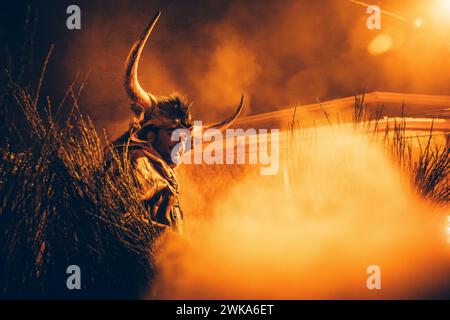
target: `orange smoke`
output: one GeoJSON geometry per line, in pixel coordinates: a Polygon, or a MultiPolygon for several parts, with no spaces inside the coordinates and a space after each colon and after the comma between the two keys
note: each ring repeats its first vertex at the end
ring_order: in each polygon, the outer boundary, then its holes
{"type": "MultiPolygon", "coordinates": [[[[299,138],[289,150],[291,159],[282,159],[284,169],[277,176],[263,177],[249,174],[240,179],[230,179],[228,187],[214,196],[202,200],[208,204],[201,212],[188,212],[186,234],[182,237],[168,237],[163,240],[158,259],[158,277],[150,298],[191,299],[201,298],[250,299],[353,298],[417,298],[439,293],[440,289],[448,289],[450,255],[443,226],[446,218],[438,211],[429,207],[407,191],[399,176],[380,148],[363,138],[344,133],[331,132],[314,143],[299,138]],[[366,285],[368,265],[378,265],[381,269],[381,290],[368,290],[366,285]]],[[[206,184],[204,178],[200,187],[189,181],[183,181],[184,194],[190,193],[197,188],[214,190],[214,186],[206,184]]],[[[222,174],[225,179],[229,169],[224,168],[222,174]]],[[[204,167],[200,170],[216,170],[204,167]]],[[[190,203],[183,203],[189,209],[190,203]]]]}
{"type": "MultiPolygon", "coordinates": [[[[382,15],[382,30],[368,30],[366,25],[367,15],[365,8],[346,1],[294,1],[222,2],[200,1],[194,6],[180,1],[162,2],[135,1],[131,7],[128,1],[121,0],[105,6],[94,2],[84,9],[90,13],[83,16],[83,29],[78,33],[65,34],[64,63],[67,84],[75,73],[91,71],[80,105],[87,109],[99,129],[106,127],[112,137],[127,129],[132,116],[122,82],[124,61],[131,46],[155,12],[161,8],[162,15],[153,35],[143,52],[140,77],[143,86],[154,93],[163,95],[177,92],[187,95],[194,103],[193,110],[194,118],[208,122],[222,119],[232,111],[243,91],[246,97],[245,114],[272,111],[298,102],[304,104],[352,95],[364,88],[370,91],[410,92],[432,94],[447,94],[450,70],[448,44],[449,25],[433,17],[437,14],[428,1],[391,0],[381,7],[414,20],[420,18],[424,22],[420,28],[390,16],[382,15]],[[376,52],[386,52],[378,55],[369,54],[367,48],[381,34],[388,34],[391,40],[375,45],[376,52]]],[[[61,82],[61,71],[58,69],[58,81],[61,82]]]]}

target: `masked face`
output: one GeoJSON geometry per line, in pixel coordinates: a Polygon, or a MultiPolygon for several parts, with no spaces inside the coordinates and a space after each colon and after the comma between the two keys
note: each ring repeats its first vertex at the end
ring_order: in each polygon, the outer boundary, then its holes
{"type": "MultiPolygon", "coordinates": [[[[142,87],[138,81],[138,65],[144,47],[148,39],[160,16],[159,11],[149,23],[139,39],[135,42],[130,51],[126,61],[124,84],[126,91],[129,96],[132,103],[131,107],[135,114],[135,128],[139,130],[147,125],[152,125],[158,128],[172,125],[174,120],[180,120],[175,124],[186,128],[191,128],[193,124],[192,116],[189,109],[191,104],[185,98],[175,94],[168,96],[159,96],[152,93],[142,87]]],[[[185,150],[183,137],[179,137],[178,141],[172,141],[171,136],[171,130],[157,130],[152,137],[142,137],[138,139],[150,142],[168,164],[174,167],[180,162],[176,160],[181,158],[185,150]],[[175,155],[171,150],[175,147],[176,149],[175,155]]],[[[228,127],[236,120],[243,108],[244,97],[242,96],[239,106],[233,115],[222,121],[209,125],[203,126],[203,129],[218,129],[223,131],[228,127]]],[[[144,131],[140,134],[144,135],[144,131]]]]}
{"type": "Polygon", "coordinates": [[[188,134],[187,130],[178,131],[178,139],[173,139],[172,136],[174,129],[160,128],[156,133],[152,145],[159,153],[170,167],[175,168],[180,162],[183,156],[186,149],[186,143],[188,139],[188,134]]]}

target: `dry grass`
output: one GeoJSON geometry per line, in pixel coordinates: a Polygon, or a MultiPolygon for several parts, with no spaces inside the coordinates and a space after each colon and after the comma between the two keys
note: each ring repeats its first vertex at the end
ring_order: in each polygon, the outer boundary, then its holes
{"type": "MultiPolygon", "coordinates": [[[[439,142],[433,130],[434,119],[427,134],[412,136],[407,134],[405,113],[403,104],[401,117],[392,121],[382,121],[382,106],[371,112],[364,101],[364,94],[356,95],[352,121],[353,129],[356,134],[362,134],[371,138],[374,143],[378,143],[385,148],[387,154],[396,165],[407,185],[416,193],[431,203],[442,205],[448,205],[450,197],[448,185],[450,169],[450,150],[447,136],[446,143],[439,142]]],[[[290,149],[300,147],[294,140],[299,138],[303,141],[312,140],[302,138],[307,132],[301,128],[299,120],[295,119],[295,114],[289,126],[288,133],[290,140],[290,149]]],[[[331,130],[341,129],[341,123],[332,124],[328,113],[324,109],[324,115],[331,130]]],[[[298,155],[299,151],[289,151],[298,155]]],[[[294,158],[293,163],[298,161],[294,158]]]]}
{"type": "Polygon", "coordinates": [[[91,297],[130,298],[137,297],[146,290],[152,279],[151,249],[155,233],[145,216],[146,209],[140,200],[126,155],[113,151],[114,156],[110,165],[106,164],[102,145],[91,121],[80,112],[77,102],[82,86],[76,92],[73,85],[67,90],[64,100],[71,99],[69,114],[62,117],[63,100],[54,111],[49,98],[43,106],[39,97],[39,90],[43,79],[42,75],[36,95],[32,96],[28,90],[9,79],[7,89],[1,97],[1,112],[3,116],[2,132],[6,134],[1,150],[0,179],[1,194],[0,219],[0,296],[25,298],[32,297],[82,298],[91,297]],[[68,291],[66,287],[66,268],[73,263],[81,268],[83,290],[68,291]]]}

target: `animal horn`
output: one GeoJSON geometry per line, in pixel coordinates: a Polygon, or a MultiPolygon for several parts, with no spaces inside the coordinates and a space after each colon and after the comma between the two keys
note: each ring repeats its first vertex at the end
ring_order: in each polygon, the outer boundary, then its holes
{"type": "Polygon", "coordinates": [[[244,95],[242,95],[241,98],[239,105],[234,114],[228,118],[220,122],[214,124],[203,126],[203,129],[218,129],[222,131],[223,131],[227,128],[233,124],[240,114],[243,108],[244,102],[244,95]]]}
{"type": "Polygon", "coordinates": [[[156,98],[152,95],[144,90],[139,83],[138,78],[138,65],[142,51],[149,37],[161,14],[159,10],[146,28],[139,39],[134,44],[129,53],[126,61],[125,76],[125,88],[132,101],[140,108],[148,108],[151,110],[155,107],[156,98]]]}

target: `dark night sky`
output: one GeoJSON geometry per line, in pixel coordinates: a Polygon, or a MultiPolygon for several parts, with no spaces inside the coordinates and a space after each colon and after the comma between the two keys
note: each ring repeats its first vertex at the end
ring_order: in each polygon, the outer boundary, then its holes
{"type": "MultiPolygon", "coordinates": [[[[288,0],[272,1],[212,1],[159,0],[111,1],[90,0],[86,1],[8,1],[2,4],[0,34],[3,54],[7,47],[16,61],[19,57],[28,2],[38,18],[34,48],[34,67],[37,74],[52,43],[56,45],[49,66],[43,92],[57,101],[78,72],[82,78],[89,74],[81,99],[81,105],[92,117],[99,128],[106,127],[114,134],[126,128],[129,120],[128,101],[122,86],[123,64],[130,46],[157,10],[162,10],[163,14],[149,45],[145,49],[141,66],[141,78],[145,88],[159,94],[168,94],[174,91],[187,95],[194,103],[194,116],[209,122],[224,117],[238,101],[241,91],[247,96],[247,114],[275,110],[297,102],[306,103],[352,95],[364,88],[368,91],[378,90],[438,94],[450,94],[450,53],[441,37],[429,37],[431,29],[413,30],[410,25],[389,17],[383,17],[383,30],[369,31],[365,26],[367,15],[364,8],[343,0],[299,1],[288,0]],[[367,46],[373,38],[384,32],[390,33],[394,41],[394,49],[382,55],[373,56],[368,53],[367,46]],[[82,30],[73,31],[66,29],[66,7],[76,3],[82,11],[82,30]]],[[[417,6],[427,2],[391,0],[383,2],[386,7],[412,17],[413,3],[417,6]]]]}

